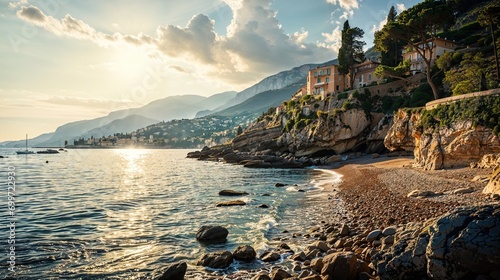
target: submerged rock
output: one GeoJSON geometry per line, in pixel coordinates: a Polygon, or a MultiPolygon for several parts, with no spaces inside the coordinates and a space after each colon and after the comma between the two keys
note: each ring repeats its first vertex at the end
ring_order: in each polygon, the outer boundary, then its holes
{"type": "Polygon", "coordinates": [[[231,201],[221,202],[216,205],[216,207],[220,207],[237,206],[242,206],[247,204],[243,201],[241,200],[235,200],[231,201]]]}
{"type": "Polygon", "coordinates": [[[227,229],[221,226],[202,226],[198,231],[196,234],[196,239],[199,241],[225,241],[229,233],[227,229]]]}
{"type": "Polygon", "coordinates": [[[254,260],[256,257],[256,252],[253,247],[252,247],[248,245],[243,245],[238,247],[237,247],[233,253],[233,255],[234,259],[246,262],[250,262],[254,260]]]}
{"type": "Polygon", "coordinates": [[[181,263],[177,263],[169,265],[166,269],[162,276],[157,279],[158,280],[184,280],[184,277],[187,270],[187,264],[184,262],[179,262],[181,263]]]}
{"type": "Polygon", "coordinates": [[[221,196],[235,196],[248,195],[248,193],[243,191],[227,190],[223,190],[219,192],[220,197],[221,196]]]}
{"type": "Polygon", "coordinates": [[[233,261],[233,255],[228,251],[221,251],[217,252],[209,253],[204,255],[198,260],[197,265],[200,266],[204,266],[212,268],[225,268],[229,266],[233,261]]]}

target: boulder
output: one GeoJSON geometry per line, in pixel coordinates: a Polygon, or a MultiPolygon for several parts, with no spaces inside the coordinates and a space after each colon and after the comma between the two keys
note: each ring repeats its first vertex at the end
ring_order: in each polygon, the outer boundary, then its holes
{"type": "Polygon", "coordinates": [[[247,204],[244,201],[240,200],[234,200],[232,201],[221,202],[217,204],[216,203],[216,207],[220,207],[237,206],[242,206],[247,204]]]}
{"type": "Polygon", "coordinates": [[[196,239],[199,241],[209,241],[207,242],[216,241],[225,241],[229,233],[227,229],[221,226],[202,226],[198,231],[196,234],[196,239]]]}
{"type": "Polygon", "coordinates": [[[223,156],[223,160],[227,163],[235,164],[236,163],[240,162],[242,160],[240,156],[233,152],[230,152],[223,156]]]}
{"type": "Polygon", "coordinates": [[[349,230],[350,232],[349,227],[345,224],[343,224],[341,228],[340,233],[341,236],[345,236],[349,235],[349,230]]]}
{"type": "Polygon", "coordinates": [[[482,192],[485,194],[495,194],[500,195],[500,165],[496,167],[488,183],[482,192]]]}
{"type": "Polygon", "coordinates": [[[260,257],[260,259],[264,262],[273,262],[278,260],[281,258],[280,254],[274,251],[267,251],[263,253],[262,253],[260,257]]]}
{"type": "Polygon", "coordinates": [[[187,266],[186,262],[181,262],[173,264],[172,264],[167,267],[162,275],[156,280],[184,280],[184,277],[187,270],[187,266]]]}
{"type": "Polygon", "coordinates": [[[223,190],[219,192],[220,197],[221,196],[237,196],[248,195],[248,193],[243,191],[227,190],[223,190]]]}
{"type": "Polygon", "coordinates": [[[321,275],[325,276],[329,276],[336,280],[355,280],[357,273],[357,265],[358,265],[356,256],[350,252],[336,252],[338,253],[329,254],[323,258],[323,263],[324,265],[321,271],[321,275]]]}
{"type": "Polygon", "coordinates": [[[284,270],[280,268],[279,269],[275,269],[271,272],[270,276],[271,280],[281,280],[292,277],[289,273],[284,270]]]}
{"type": "Polygon", "coordinates": [[[272,168],[273,166],[271,163],[263,161],[264,160],[250,160],[243,164],[244,167],[251,168],[272,168]]]}
{"type": "Polygon", "coordinates": [[[407,224],[402,231],[396,234],[397,241],[391,249],[386,252],[380,252],[373,257],[373,264],[381,279],[404,279],[421,276],[433,279],[473,279],[482,274],[488,275],[497,271],[500,266],[500,204],[459,208],[438,218],[430,220],[424,224],[407,224]]]}
{"type": "Polygon", "coordinates": [[[233,261],[233,255],[228,251],[221,251],[217,252],[209,253],[204,255],[198,260],[197,265],[200,266],[204,266],[212,268],[225,268],[229,266],[233,261]]]}
{"type": "Polygon", "coordinates": [[[260,272],[251,279],[253,280],[271,280],[271,279],[267,273],[263,271],[261,272],[260,272]]]}
{"type": "Polygon", "coordinates": [[[251,262],[252,261],[256,258],[256,252],[253,247],[252,247],[248,245],[244,245],[237,247],[233,253],[234,260],[235,259],[241,261],[247,262],[251,262]]]}
{"type": "Polygon", "coordinates": [[[281,183],[277,183],[276,182],[275,187],[282,187],[287,186],[285,184],[281,183]]]}

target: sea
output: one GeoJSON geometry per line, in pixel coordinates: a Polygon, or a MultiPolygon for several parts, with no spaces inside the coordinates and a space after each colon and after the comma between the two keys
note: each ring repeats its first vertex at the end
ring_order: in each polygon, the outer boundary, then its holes
{"type": "Polygon", "coordinates": [[[295,169],[253,169],[218,162],[189,159],[185,155],[191,150],[145,149],[71,149],[54,154],[16,155],[15,149],[0,149],[0,183],[1,187],[0,204],[0,279],[153,279],[161,275],[162,269],[175,262],[186,261],[189,266],[186,279],[205,279],[209,276],[219,275],[223,278],[240,271],[258,269],[265,265],[257,260],[251,264],[235,262],[227,269],[212,270],[196,266],[196,260],[206,253],[221,250],[233,251],[238,245],[251,245],[259,253],[275,247],[276,243],[295,232],[306,232],[311,227],[325,221],[330,210],[328,195],[322,186],[338,184],[340,177],[334,172],[317,168],[295,169]],[[196,241],[196,232],[202,225],[221,225],[229,230],[228,242],[221,244],[202,244],[196,241]],[[249,192],[245,197],[222,197],[217,194],[225,189],[249,192]],[[214,207],[218,202],[240,199],[246,202],[246,206],[214,207]],[[275,187],[276,183],[283,183],[286,187],[275,187]],[[268,208],[258,207],[266,204],[268,208]]]}

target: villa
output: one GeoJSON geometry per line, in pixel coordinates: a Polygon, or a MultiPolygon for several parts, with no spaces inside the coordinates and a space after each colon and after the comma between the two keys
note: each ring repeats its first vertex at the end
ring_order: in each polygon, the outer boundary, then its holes
{"type": "Polygon", "coordinates": [[[345,76],[338,73],[338,65],[334,64],[327,64],[329,65],[319,66],[309,71],[307,77],[307,94],[321,95],[321,99],[325,99],[327,93],[338,92],[342,92],[349,86],[348,77],[345,76]]]}
{"type": "Polygon", "coordinates": [[[376,69],[380,64],[381,63],[369,60],[368,60],[364,62],[356,65],[355,66],[355,82],[353,86],[354,88],[358,89],[371,84],[380,80],[382,78],[375,76],[375,71],[376,69]]]}
{"type": "MultiPolygon", "coordinates": [[[[431,65],[433,65],[436,59],[442,55],[447,52],[454,52],[457,46],[458,46],[456,42],[445,39],[439,38],[433,39],[435,40],[429,39],[426,42],[432,51],[432,58],[430,55],[429,51],[425,51],[424,54],[426,58],[431,60],[431,65]]],[[[404,47],[402,55],[404,60],[411,60],[410,72],[413,74],[424,71],[426,66],[421,55],[416,50],[413,45],[408,45],[404,47]]],[[[421,48],[425,46],[420,42],[416,44],[421,48]]]]}

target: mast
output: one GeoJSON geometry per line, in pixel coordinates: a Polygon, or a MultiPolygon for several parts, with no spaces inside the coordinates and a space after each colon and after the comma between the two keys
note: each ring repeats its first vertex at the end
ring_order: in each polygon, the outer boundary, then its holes
{"type": "Polygon", "coordinates": [[[26,147],[26,151],[28,151],[28,136],[26,133],[26,140],[25,145],[26,147]]]}

